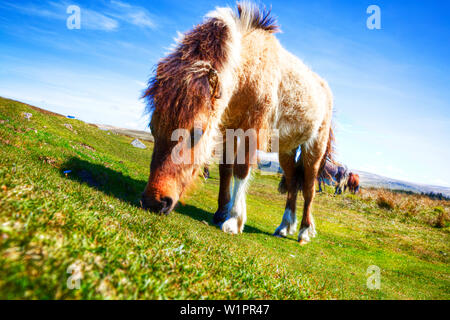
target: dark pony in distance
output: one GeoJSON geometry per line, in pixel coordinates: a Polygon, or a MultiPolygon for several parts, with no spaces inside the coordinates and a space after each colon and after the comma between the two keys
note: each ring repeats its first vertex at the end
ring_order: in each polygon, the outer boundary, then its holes
{"type": "Polygon", "coordinates": [[[330,183],[336,182],[335,191],[335,195],[342,193],[343,183],[348,176],[348,170],[346,166],[338,165],[331,161],[327,160],[321,172],[318,177],[319,191],[317,192],[322,192],[321,184],[325,184],[325,180],[332,182],[330,183]]]}

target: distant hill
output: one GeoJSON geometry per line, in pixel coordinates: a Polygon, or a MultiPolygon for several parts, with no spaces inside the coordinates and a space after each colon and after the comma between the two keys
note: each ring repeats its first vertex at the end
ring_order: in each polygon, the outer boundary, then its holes
{"type": "Polygon", "coordinates": [[[410,182],[403,181],[390,178],[367,172],[356,170],[352,170],[359,174],[361,183],[362,186],[371,187],[385,188],[395,190],[400,190],[411,191],[417,193],[431,193],[429,192],[437,193],[441,193],[446,196],[450,196],[450,188],[448,187],[437,186],[427,185],[423,185],[410,182]]]}
{"type": "Polygon", "coordinates": [[[100,129],[106,131],[111,131],[111,132],[131,137],[147,141],[153,142],[155,140],[154,139],[150,132],[129,129],[112,126],[111,125],[93,124],[93,125],[98,127],[100,129]]]}
{"type": "MultiPolygon", "coordinates": [[[[450,198],[450,188],[441,186],[423,185],[394,179],[363,171],[350,169],[350,170],[360,175],[360,182],[362,187],[369,187],[384,188],[394,190],[399,190],[410,191],[416,193],[441,193],[450,198]]],[[[274,158],[274,154],[259,152],[258,157],[263,164],[258,167],[263,171],[274,172],[279,172],[280,170],[277,157],[274,158]],[[263,165],[269,162],[270,163],[270,167],[263,165]]]]}

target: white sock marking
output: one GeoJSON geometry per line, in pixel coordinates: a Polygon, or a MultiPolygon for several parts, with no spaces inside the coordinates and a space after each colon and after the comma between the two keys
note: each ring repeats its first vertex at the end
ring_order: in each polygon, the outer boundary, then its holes
{"type": "Polygon", "coordinates": [[[296,216],[290,209],[286,209],[283,216],[282,221],[280,225],[276,230],[274,234],[274,235],[278,236],[285,237],[288,235],[292,235],[296,231],[297,223],[296,216]]]}
{"type": "Polygon", "coordinates": [[[311,225],[308,227],[304,227],[300,229],[298,240],[299,241],[303,240],[303,241],[307,242],[311,241],[311,238],[314,238],[317,234],[316,230],[315,229],[315,225],[313,217],[311,215],[311,225]]]}
{"type": "Polygon", "coordinates": [[[250,170],[249,173],[245,179],[234,178],[234,186],[232,194],[232,197],[230,201],[231,209],[229,213],[229,217],[222,225],[222,230],[225,232],[235,234],[242,233],[247,218],[246,215],[246,201],[245,197],[246,193],[246,189],[250,175],[250,170]]]}

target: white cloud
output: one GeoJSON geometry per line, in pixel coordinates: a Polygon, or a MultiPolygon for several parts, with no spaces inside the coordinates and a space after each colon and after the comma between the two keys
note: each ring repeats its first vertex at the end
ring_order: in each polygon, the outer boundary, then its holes
{"type": "MultiPolygon", "coordinates": [[[[105,15],[93,10],[88,9],[84,7],[80,7],[81,15],[81,29],[85,28],[91,30],[114,31],[118,29],[119,25],[118,21],[105,15]]],[[[54,8],[58,12],[63,12],[62,16],[65,21],[68,16],[66,12],[67,7],[70,5],[68,2],[63,2],[59,3],[53,2],[49,2],[49,5],[54,8]]]]}
{"type": "Polygon", "coordinates": [[[6,8],[7,9],[11,9],[27,15],[35,16],[53,19],[64,19],[64,13],[62,12],[55,12],[54,10],[50,10],[46,8],[36,6],[31,4],[23,5],[16,3],[6,2],[2,2],[4,3],[0,3],[0,7],[6,8]]]}
{"type": "Polygon", "coordinates": [[[82,19],[81,17],[82,28],[85,28],[93,30],[116,31],[119,27],[118,21],[94,11],[86,9],[82,9],[82,19]]]}
{"type": "MultiPolygon", "coordinates": [[[[56,3],[58,2],[53,2],[41,3],[40,5],[26,4],[28,5],[6,2],[1,5],[5,8],[14,10],[27,15],[41,17],[56,20],[65,21],[68,17],[66,10],[70,3],[66,2],[56,3]]],[[[115,31],[118,29],[119,25],[118,21],[110,17],[104,15],[96,11],[81,7],[81,27],[90,30],[115,31]]]]}
{"type": "MultiPolygon", "coordinates": [[[[104,13],[80,6],[81,12],[81,29],[108,31],[117,31],[120,26],[119,21],[143,28],[148,28],[152,29],[156,28],[156,24],[150,14],[145,8],[128,4],[128,3],[113,0],[108,3],[104,13]]],[[[1,3],[0,7],[14,10],[22,13],[28,15],[41,17],[49,19],[64,21],[69,17],[66,11],[67,7],[72,4],[66,1],[60,2],[51,2],[42,2],[38,5],[28,4],[27,5],[8,2],[1,3]]]]}
{"type": "Polygon", "coordinates": [[[138,86],[142,88],[146,88],[147,86],[147,84],[146,83],[142,81],[138,81],[136,80],[135,82],[138,86]]]}
{"type": "Polygon", "coordinates": [[[114,17],[117,19],[122,20],[128,23],[139,27],[152,29],[156,27],[155,23],[151,17],[149,12],[145,8],[138,6],[131,5],[127,3],[115,0],[112,0],[110,9],[114,11],[108,14],[114,17]]]}

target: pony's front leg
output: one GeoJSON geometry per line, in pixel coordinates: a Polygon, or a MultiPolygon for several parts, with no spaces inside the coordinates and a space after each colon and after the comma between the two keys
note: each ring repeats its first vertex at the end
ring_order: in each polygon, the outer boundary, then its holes
{"type": "Polygon", "coordinates": [[[281,237],[285,237],[289,234],[295,233],[297,227],[296,210],[296,202],[298,191],[298,185],[300,177],[296,177],[295,159],[295,155],[284,154],[280,154],[279,157],[280,164],[283,170],[285,175],[285,179],[287,194],[287,198],[285,210],[280,226],[275,230],[274,235],[281,237]]]}
{"type": "Polygon", "coordinates": [[[224,163],[219,165],[220,185],[219,190],[218,205],[218,209],[215,213],[213,219],[214,224],[219,225],[224,222],[229,216],[230,211],[231,207],[231,198],[230,191],[231,181],[233,173],[233,164],[228,164],[224,163]]]}
{"type": "Polygon", "coordinates": [[[230,202],[230,212],[228,218],[222,225],[222,230],[227,233],[233,234],[242,233],[246,222],[247,217],[246,208],[246,191],[248,182],[250,175],[250,164],[234,164],[234,185],[232,195],[230,202]]]}

